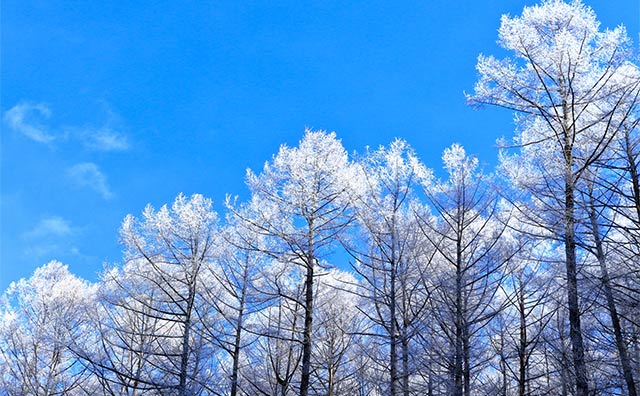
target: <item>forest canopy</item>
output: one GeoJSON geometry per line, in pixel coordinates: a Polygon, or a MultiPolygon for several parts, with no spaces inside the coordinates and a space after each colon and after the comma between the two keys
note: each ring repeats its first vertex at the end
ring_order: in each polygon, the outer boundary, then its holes
{"type": "Polygon", "coordinates": [[[548,0],[502,19],[497,41],[509,56],[480,55],[477,62],[478,82],[467,100],[474,107],[496,106],[514,112],[515,128],[512,138],[500,141],[499,163],[494,172],[486,172],[476,158],[455,142],[441,154],[443,174],[425,165],[406,140],[398,138],[383,146],[349,154],[334,132],[307,129],[296,146],[285,145],[259,170],[247,170],[248,200],[229,195],[217,212],[211,199],[199,194],[177,196],[172,203],[126,216],[121,224],[122,264],[106,265],[96,282],[82,280],[57,260],[39,267],[30,278],[13,282],[0,299],[0,395],[263,395],[267,396],[552,395],[636,395],[640,382],[640,146],[639,120],[640,70],[624,26],[602,31],[593,10],[579,1],[548,0]]]}

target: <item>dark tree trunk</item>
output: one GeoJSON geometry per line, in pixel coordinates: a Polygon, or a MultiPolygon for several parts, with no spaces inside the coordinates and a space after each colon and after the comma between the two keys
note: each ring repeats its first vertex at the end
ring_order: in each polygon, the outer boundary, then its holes
{"type": "Polygon", "coordinates": [[[396,299],[395,286],[396,280],[395,261],[392,264],[392,269],[390,273],[390,289],[391,287],[390,304],[389,333],[390,341],[390,396],[397,396],[397,382],[398,378],[397,367],[398,358],[397,347],[398,339],[397,335],[396,312],[396,299]]]}
{"type": "Polygon", "coordinates": [[[591,226],[591,230],[596,250],[596,256],[600,266],[601,272],[601,279],[607,302],[607,305],[613,327],[616,346],[618,350],[621,365],[629,396],[637,396],[636,388],[633,376],[633,370],[623,335],[619,317],[608,272],[604,250],[600,234],[599,227],[596,216],[596,209],[593,202],[593,197],[590,197],[591,201],[589,207],[589,215],[591,226]]]}
{"type": "Polygon", "coordinates": [[[527,358],[527,336],[526,313],[525,299],[524,296],[525,292],[522,278],[519,276],[519,296],[518,300],[520,315],[520,338],[518,354],[519,360],[518,396],[525,396],[526,392],[525,390],[526,382],[527,358]]]}
{"type": "Polygon", "coordinates": [[[314,296],[313,292],[314,280],[314,265],[315,258],[312,253],[307,256],[307,268],[305,284],[305,318],[304,322],[303,349],[301,372],[300,396],[307,396],[308,394],[310,384],[312,344],[311,344],[312,333],[313,311],[314,296]]]}
{"type": "Polygon", "coordinates": [[[633,147],[630,136],[630,132],[627,130],[625,130],[625,152],[628,163],[629,168],[629,172],[632,184],[632,196],[635,206],[637,217],[635,220],[637,226],[640,226],[640,176],[638,170],[638,166],[636,163],[636,158],[633,152],[633,147]]]}
{"type": "Polygon", "coordinates": [[[466,396],[471,396],[470,381],[471,377],[470,360],[471,356],[470,351],[470,343],[469,326],[465,321],[463,329],[463,359],[464,365],[463,372],[464,394],[466,396]]]}
{"type": "Polygon", "coordinates": [[[232,355],[233,363],[231,378],[231,391],[230,396],[236,396],[238,391],[239,365],[242,337],[242,333],[244,316],[245,304],[247,292],[247,285],[249,277],[249,265],[247,261],[245,261],[245,266],[243,274],[243,281],[240,299],[240,304],[238,312],[234,342],[233,357],[232,355]]]}
{"type": "Polygon", "coordinates": [[[456,274],[456,300],[455,335],[455,346],[454,369],[454,396],[463,396],[463,322],[462,299],[462,245],[460,234],[457,241],[456,274]]]}
{"type": "Polygon", "coordinates": [[[187,396],[186,382],[188,375],[188,361],[190,349],[189,345],[190,341],[191,321],[191,316],[195,295],[195,282],[192,282],[190,288],[185,311],[184,329],[182,337],[182,346],[180,367],[178,391],[179,396],[187,396]]]}
{"type": "Polygon", "coordinates": [[[402,390],[403,396],[410,396],[409,387],[409,346],[408,337],[406,333],[406,323],[404,323],[405,329],[403,332],[402,340],[401,344],[402,348],[402,365],[403,369],[402,378],[402,390]]]}
{"type": "MultiPolygon", "coordinates": [[[[566,261],[567,293],[570,328],[569,333],[573,354],[573,360],[576,378],[576,396],[589,396],[589,390],[587,372],[585,360],[583,339],[582,335],[577,283],[577,265],[575,231],[575,178],[573,172],[573,158],[571,133],[565,128],[564,145],[565,168],[564,215],[564,242],[566,261]]],[[[568,110],[565,109],[564,115],[568,115],[568,110]]],[[[566,102],[562,107],[566,107],[566,102]]]]}

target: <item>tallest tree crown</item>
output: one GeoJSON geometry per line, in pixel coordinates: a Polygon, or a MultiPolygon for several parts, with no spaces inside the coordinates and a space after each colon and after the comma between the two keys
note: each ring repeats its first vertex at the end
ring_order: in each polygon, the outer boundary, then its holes
{"type": "Polygon", "coordinates": [[[505,49],[513,50],[518,57],[539,62],[552,62],[559,66],[571,67],[582,64],[586,65],[592,62],[603,62],[609,64],[614,64],[629,57],[630,41],[623,25],[611,30],[600,31],[600,25],[593,10],[579,1],[569,3],[559,0],[548,0],[539,5],[525,7],[520,17],[513,17],[506,15],[502,15],[498,43],[505,49]]]}

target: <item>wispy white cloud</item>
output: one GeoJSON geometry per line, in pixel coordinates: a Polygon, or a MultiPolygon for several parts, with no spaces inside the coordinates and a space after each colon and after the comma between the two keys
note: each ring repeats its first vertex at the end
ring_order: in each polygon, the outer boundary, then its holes
{"type": "Polygon", "coordinates": [[[37,117],[48,119],[51,115],[51,110],[45,104],[39,103],[21,102],[16,105],[4,113],[3,118],[4,122],[12,129],[17,132],[22,134],[32,140],[41,143],[51,143],[55,138],[48,129],[48,127],[38,122],[37,117]]]}
{"type": "Polygon", "coordinates": [[[59,216],[46,216],[41,219],[34,227],[26,232],[24,236],[31,239],[36,238],[63,237],[71,235],[74,231],[74,229],[69,221],[59,216]]]}
{"type": "Polygon", "coordinates": [[[130,143],[126,135],[114,129],[112,125],[121,123],[120,117],[110,108],[106,108],[107,120],[101,127],[91,126],[77,126],[55,127],[44,121],[49,119],[53,113],[46,104],[23,101],[6,111],[3,116],[4,123],[10,128],[34,141],[41,143],[50,143],[57,139],[74,141],[82,144],[85,149],[92,151],[127,151],[130,147],[130,143]]]}
{"type": "Polygon", "coordinates": [[[68,177],[77,185],[81,187],[88,187],[100,194],[106,200],[111,199],[113,195],[108,184],[106,176],[104,175],[96,164],[91,162],[77,164],[69,168],[67,172],[68,177]]]}
{"type": "Polygon", "coordinates": [[[125,135],[114,130],[109,127],[102,127],[104,128],[95,129],[87,128],[82,130],[78,133],[80,138],[83,142],[85,148],[89,150],[98,151],[124,151],[129,149],[130,147],[129,141],[125,135]]]}

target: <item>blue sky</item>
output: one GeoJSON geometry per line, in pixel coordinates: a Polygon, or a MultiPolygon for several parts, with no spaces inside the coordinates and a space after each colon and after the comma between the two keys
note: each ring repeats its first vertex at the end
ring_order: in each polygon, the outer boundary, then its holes
{"type": "MultiPolygon", "coordinates": [[[[463,91],[471,92],[476,78],[475,65],[478,53],[502,54],[495,42],[502,13],[519,14],[524,6],[538,2],[506,0],[455,2],[440,0],[403,2],[195,1],[111,2],[4,0],[1,12],[1,93],[0,290],[54,258],[68,264],[72,272],[94,281],[104,262],[115,263],[122,261],[117,231],[125,214],[139,214],[148,202],[157,207],[172,201],[178,193],[201,193],[213,199],[219,212],[226,193],[245,195],[244,177],[247,166],[257,170],[275,153],[281,143],[296,145],[306,127],[336,131],[349,152],[388,143],[396,136],[406,138],[428,166],[439,168],[441,151],[455,141],[461,143],[490,169],[496,158],[495,138],[512,134],[511,114],[498,109],[473,110],[465,105],[463,91]]],[[[637,46],[640,0],[588,1],[605,28],[623,23],[637,46]]]]}

